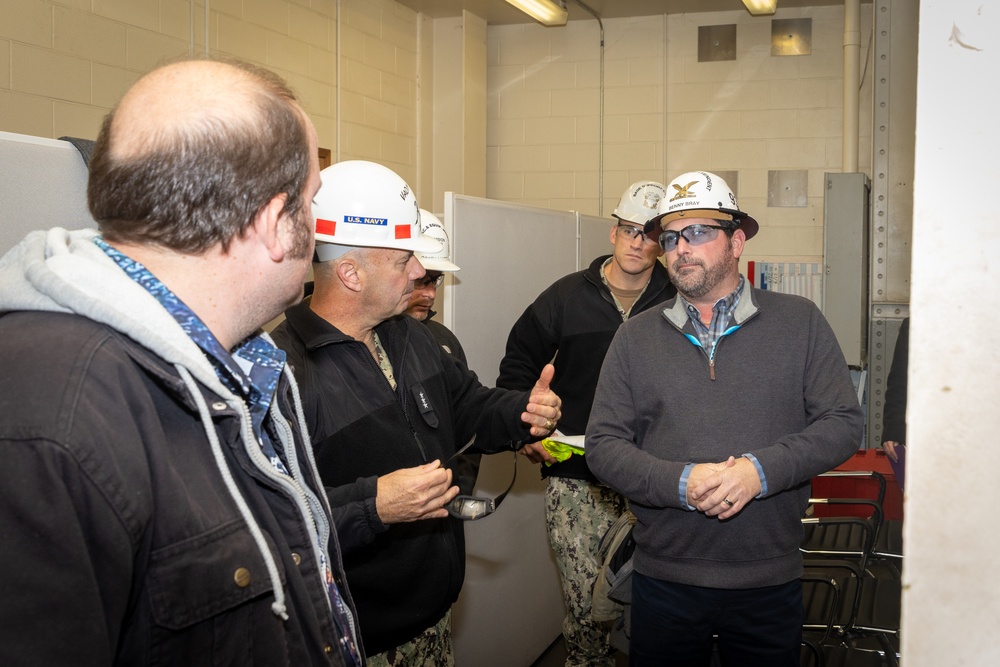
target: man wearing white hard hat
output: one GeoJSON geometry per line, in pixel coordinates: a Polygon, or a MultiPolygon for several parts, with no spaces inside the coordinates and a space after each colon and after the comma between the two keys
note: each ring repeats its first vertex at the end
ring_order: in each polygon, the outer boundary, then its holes
{"type": "MultiPolygon", "coordinates": [[[[676,293],[659,258],[663,251],[643,233],[643,225],[658,212],[658,204],[667,190],[661,183],[645,180],[632,183],[623,193],[613,215],[615,221],[608,232],[613,253],[596,258],[587,269],[564,276],[539,295],[512,327],[496,385],[521,390],[531,385],[540,368],[555,356],[556,375],[552,385],[564,400],[560,431],[566,435],[584,435],[603,359],[617,329],[626,320],[671,298],[676,293]]],[[[619,494],[598,481],[590,471],[583,456],[573,455],[559,462],[538,443],[525,447],[521,452],[540,465],[541,474],[546,480],[546,526],[558,569],[567,613],[562,627],[567,653],[566,666],[611,667],[615,664],[608,625],[593,618],[591,604],[595,582],[601,567],[597,551],[601,537],[623,512],[625,505],[619,494]]]]}
{"type": "Polygon", "coordinates": [[[406,313],[427,325],[443,348],[467,365],[466,355],[455,334],[442,324],[432,319],[436,313],[433,309],[437,294],[437,288],[443,283],[444,274],[459,271],[459,267],[450,260],[450,245],[447,233],[439,219],[428,211],[420,208],[420,226],[422,235],[437,241],[437,247],[430,251],[419,251],[415,253],[426,272],[424,276],[414,281],[414,289],[406,313]]]}
{"type": "Polygon", "coordinates": [[[701,171],[684,173],[669,184],[657,216],[646,225],[646,234],[658,240],[678,296],[660,308],[630,319],[619,330],[605,360],[587,432],[587,461],[596,476],[625,495],[635,516],[630,649],[630,665],[709,665],[714,635],[724,665],[784,667],[798,666],[803,617],[802,592],[801,518],[807,507],[811,479],[849,459],[862,443],[863,417],[846,362],[831,328],[813,302],[801,297],[754,289],[739,271],[738,261],[748,240],[759,231],[759,223],[740,209],[734,193],[720,176],[701,171]]]}
{"type": "MultiPolygon", "coordinates": [[[[426,272],[424,276],[414,281],[414,288],[406,314],[425,324],[443,349],[464,364],[468,363],[463,347],[454,333],[443,324],[433,319],[436,314],[433,309],[438,287],[442,284],[445,273],[458,271],[459,267],[450,259],[450,240],[442,223],[435,215],[424,209],[420,209],[420,226],[422,235],[438,242],[437,249],[415,253],[426,272]]],[[[454,472],[454,480],[462,495],[472,495],[477,478],[482,455],[475,453],[463,453],[458,456],[454,472]]]]}
{"type": "Polygon", "coordinates": [[[420,234],[418,205],[408,185],[389,168],[367,161],[345,161],[324,169],[313,206],[316,222],[315,288],[310,300],[290,309],[273,334],[299,381],[306,423],[313,440],[317,464],[327,491],[344,553],[344,564],[357,607],[363,642],[369,665],[453,665],[450,611],[464,581],[464,532],[462,508],[451,503],[459,492],[452,482],[456,449],[476,437],[477,452],[511,451],[551,433],[561,414],[559,398],[547,387],[553,370],[544,371],[531,391],[519,392],[485,388],[467,368],[441,349],[426,327],[404,314],[417,280],[426,273],[414,253],[435,251],[440,242],[420,234]]]}

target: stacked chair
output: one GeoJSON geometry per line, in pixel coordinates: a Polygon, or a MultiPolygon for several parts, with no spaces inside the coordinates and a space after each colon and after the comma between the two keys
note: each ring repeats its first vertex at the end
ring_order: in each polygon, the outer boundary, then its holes
{"type": "Polygon", "coordinates": [[[842,472],[834,471],[822,477],[853,477],[872,480],[872,483],[854,485],[856,489],[873,488],[868,497],[828,498],[811,498],[812,515],[803,518],[804,539],[801,548],[804,555],[803,598],[805,609],[802,658],[802,667],[897,667],[899,663],[899,627],[902,559],[901,520],[885,520],[883,504],[887,480],[875,471],[842,472]]]}

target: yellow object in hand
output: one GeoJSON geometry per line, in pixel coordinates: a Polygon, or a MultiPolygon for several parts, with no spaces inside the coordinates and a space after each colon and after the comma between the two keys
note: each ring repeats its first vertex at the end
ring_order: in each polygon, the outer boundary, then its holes
{"type": "MultiPolygon", "coordinates": [[[[542,445],[549,454],[559,462],[563,462],[575,454],[580,455],[584,455],[584,449],[564,442],[547,438],[542,441],[542,445]]],[[[546,461],[547,466],[552,464],[546,461]]]]}

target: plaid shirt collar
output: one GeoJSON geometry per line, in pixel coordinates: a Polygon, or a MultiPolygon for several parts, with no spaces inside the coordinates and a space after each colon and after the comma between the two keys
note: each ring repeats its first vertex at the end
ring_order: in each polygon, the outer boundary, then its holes
{"type": "Polygon", "coordinates": [[[699,309],[678,294],[692,324],[704,349],[711,350],[716,342],[728,328],[732,315],[739,303],[744,284],[744,278],[741,274],[739,282],[735,290],[725,297],[717,301],[713,307],[712,321],[706,326],[702,321],[699,309]]]}

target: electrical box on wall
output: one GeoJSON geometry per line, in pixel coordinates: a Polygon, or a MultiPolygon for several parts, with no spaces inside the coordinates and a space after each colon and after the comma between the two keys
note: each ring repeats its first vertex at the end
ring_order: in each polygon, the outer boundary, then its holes
{"type": "Polygon", "coordinates": [[[825,276],[823,283],[823,310],[837,337],[848,364],[855,367],[864,367],[867,362],[867,342],[869,299],[869,220],[871,183],[864,173],[833,174],[828,172],[825,176],[824,219],[824,250],[825,276]]]}

